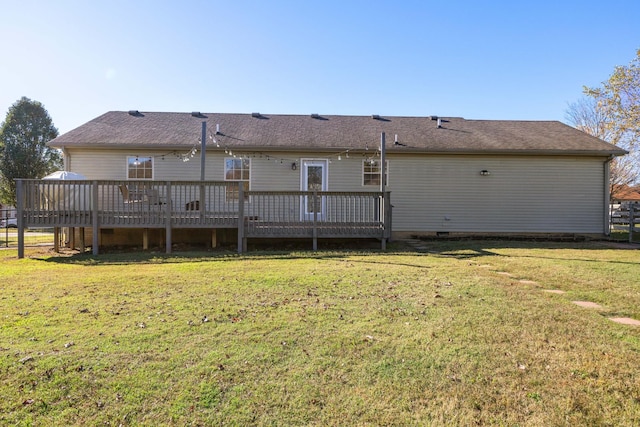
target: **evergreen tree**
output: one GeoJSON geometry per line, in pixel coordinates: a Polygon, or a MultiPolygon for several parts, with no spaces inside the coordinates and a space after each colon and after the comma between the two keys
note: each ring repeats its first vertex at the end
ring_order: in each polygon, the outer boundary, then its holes
{"type": "Polygon", "coordinates": [[[62,163],[60,153],[56,150],[48,147],[46,143],[58,136],[58,131],[54,126],[51,118],[42,103],[23,97],[10,107],[5,120],[0,127],[0,200],[8,204],[16,205],[16,178],[27,178],[38,179],[60,168],[62,163]]]}

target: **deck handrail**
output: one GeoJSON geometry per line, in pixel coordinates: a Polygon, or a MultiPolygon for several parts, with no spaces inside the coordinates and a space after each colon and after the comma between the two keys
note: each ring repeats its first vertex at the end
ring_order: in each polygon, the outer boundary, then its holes
{"type": "MultiPolygon", "coordinates": [[[[261,238],[312,237],[316,248],[317,238],[358,237],[374,237],[386,242],[391,231],[390,193],[347,191],[268,191],[244,190],[242,182],[226,181],[193,181],[175,180],[161,181],[139,180],[47,180],[17,179],[19,234],[27,227],[90,227],[95,230],[102,228],[166,228],[167,252],[171,251],[171,230],[177,228],[238,228],[238,252],[246,251],[246,238],[261,238]]],[[[98,239],[95,231],[92,243],[97,254],[98,239]]]]}

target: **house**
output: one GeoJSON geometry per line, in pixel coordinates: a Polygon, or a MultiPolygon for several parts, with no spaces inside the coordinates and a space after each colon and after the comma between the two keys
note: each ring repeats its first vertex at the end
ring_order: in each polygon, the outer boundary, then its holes
{"type": "MultiPolygon", "coordinates": [[[[613,157],[627,154],[624,150],[556,121],[469,120],[453,117],[403,117],[369,116],[240,114],[113,111],[105,114],[51,141],[50,146],[63,150],[66,170],[79,173],[91,180],[149,181],[216,181],[235,185],[224,190],[224,201],[237,201],[241,191],[247,208],[257,204],[257,192],[318,192],[322,192],[389,193],[394,211],[385,212],[394,237],[463,233],[512,234],[576,234],[599,235],[608,233],[609,163],[613,157]],[[383,134],[386,146],[381,147],[383,134]]],[[[310,219],[309,212],[296,206],[287,209],[302,221],[310,219]]],[[[313,208],[316,222],[328,214],[324,202],[313,208]]],[[[182,200],[185,209],[199,201],[194,195],[193,200],[182,200]]],[[[331,208],[343,212],[354,207],[347,204],[331,208]]],[[[372,209],[380,211],[380,201],[372,209]]]]}
{"type": "Polygon", "coordinates": [[[16,211],[15,207],[8,205],[0,203],[0,220],[16,219],[16,211]]]}
{"type": "Polygon", "coordinates": [[[620,204],[625,202],[630,203],[636,203],[640,202],[640,186],[618,185],[613,186],[611,197],[612,204],[620,204]]]}

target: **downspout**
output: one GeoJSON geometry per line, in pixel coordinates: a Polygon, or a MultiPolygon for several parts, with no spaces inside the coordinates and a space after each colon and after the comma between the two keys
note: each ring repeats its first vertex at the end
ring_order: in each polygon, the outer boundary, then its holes
{"type": "Polygon", "coordinates": [[[604,173],[604,236],[610,236],[611,230],[611,223],[610,225],[611,217],[611,196],[610,173],[610,163],[615,157],[614,155],[610,155],[608,159],[603,163],[604,173]]]}
{"type": "Polygon", "coordinates": [[[65,147],[62,148],[63,160],[63,170],[69,172],[71,169],[71,160],[70,155],[68,151],[65,147]]]}

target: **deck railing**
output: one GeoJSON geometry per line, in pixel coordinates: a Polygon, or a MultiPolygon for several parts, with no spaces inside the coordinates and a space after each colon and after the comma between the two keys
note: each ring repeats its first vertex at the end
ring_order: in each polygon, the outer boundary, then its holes
{"type": "MultiPolygon", "coordinates": [[[[312,238],[316,249],[318,238],[346,238],[357,237],[380,238],[384,246],[391,233],[391,209],[389,193],[363,192],[244,191],[242,183],[213,181],[76,180],[17,180],[19,237],[25,227],[90,227],[95,230],[102,228],[166,228],[167,252],[171,251],[171,230],[177,228],[238,228],[238,252],[246,250],[246,238],[312,238]]],[[[97,255],[98,233],[93,231],[93,250],[97,255]]]]}

